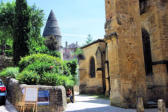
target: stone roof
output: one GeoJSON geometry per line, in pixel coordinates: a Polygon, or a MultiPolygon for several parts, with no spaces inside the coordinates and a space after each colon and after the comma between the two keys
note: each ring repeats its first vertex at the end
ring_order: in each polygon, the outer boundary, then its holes
{"type": "Polygon", "coordinates": [[[57,20],[53,11],[52,9],[51,11],[47,21],[46,25],[44,29],[43,35],[44,37],[49,36],[60,36],[61,38],[61,35],[60,30],[58,25],[57,20]]]}

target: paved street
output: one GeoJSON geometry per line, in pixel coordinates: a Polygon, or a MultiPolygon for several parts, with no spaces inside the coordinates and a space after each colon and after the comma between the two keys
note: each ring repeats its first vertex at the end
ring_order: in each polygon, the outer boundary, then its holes
{"type": "MultiPolygon", "coordinates": [[[[69,103],[65,112],[136,112],[136,110],[134,109],[124,109],[108,105],[110,104],[110,101],[105,99],[98,99],[92,96],[78,95],[76,97],[76,102],[74,103],[69,103]]],[[[144,111],[146,112],[157,112],[157,109],[148,109],[146,110],[144,111]]]]}
{"type": "Polygon", "coordinates": [[[14,105],[12,105],[7,101],[5,106],[0,106],[0,112],[17,112],[15,108],[12,106],[14,105]]]}
{"type": "MultiPolygon", "coordinates": [[[[65,112],[136,112],[136,110],[134,109],[124,109],[112,106],[109,105],[110,101],[106,99],[97,99],[96,97],[83,95],[78,95],[74,98],[76,98],[76,102],[74,103],[69,103],[65,112]]],[[[0,106],[0,112],[17,112],[15,108],[7,101],[6,105],[4,106],[0,106]]],[[[146,109],[145,112],[157,112],[157,109],[146,109]]],[[[168,110],[166,111],[168,112],[168,110]]]]}

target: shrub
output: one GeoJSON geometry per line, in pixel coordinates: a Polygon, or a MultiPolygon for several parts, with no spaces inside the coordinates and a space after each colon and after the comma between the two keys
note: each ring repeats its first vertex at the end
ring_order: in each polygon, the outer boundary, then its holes
{"type": "Polygon", "coordinates": [[[31,38],[29,41],[29,50],[30,54],[36,54],[41,53],[50,55],[56,57],[61,58],[61,54],[57,51],[53,51],[48,49],[45,44],[45,41],[46,39],[42,37],[37,37],[39,38],[31,38]]]}
{"type": "Polygon", "coordinates": [[[58,58],[45,54],[32,54],[32,55],[24,57],[25,58],[21,58],[21,62],[20,60],[19,65],[20,71],[21,71],[25,68],[30,64],[35,63],[37,61],[49,63],[51,63],[55,65],[61,65],[62,61],[58,58]]]}
{"type": "Polygon", "coordinates": [[[56,51],[46,50],[48,51],[44,52],[45,53],[52,56],[56,57],[61,58],[61,56],[60,52],[56,51]]]}
{"type": "Polygon", "coordinates": [[[33,71],[40,75],[41,75],[45,72],[54,72],[53,66],[54,67],[55,67],[54,64],[45,62],[36,61],[33,63],[28,65],[24,70],[31,71],[33,71]]]}
{"type": "Polygon", "coordinates": [[[71,73],[73,77],[73,79],[75,82],[75,84],[78,84],[78,73],[77,72],[78,64],[77,60],[70,60],[72,61],[67,61],[65,62],[71,73]]]}
{"type": "Polygon", "coordinates": [[[71,88],[74,84],[73,77],[72,76],[58,75],[60,74],[50,73],[44,73],[44,74],[41,79],[40,82],[40,84],[50,85],[55,86],[62,85],[67,86],[71,86],[71,88]]]}
{"type": "Polygon", "coordinates": [[[62,85],[66,87],[72,87],[76,84],[75,83],[74,79],[72,75],[67,76],[61,75],[59,75],[58,79],[61,83],[59,84],[62,85]]]}
{"type": "Polygon", "coordinates": [[[34,85],[39,84],[40,76],[36,73],[32,71],[28,71],[26,70],[22,72],[18,75],[17,75],[16,79],[20,81],[19,82],[23,84],[24,83],[25,84],[34,85]]]}
{"type": "Polygon", "coordinates": [[[40,82],[40,84],[45,85],[50,85],[55,86],[58,81],[57,80],[58,75],[57,74],[45,73],[41,79],[40,82]]]}
{"type": "Polygon", "coordinates": [[[51,85],[54,86],[62,85],[66,86],[71,87],[75,84],[75,80],[74,76],[75,76],[76,72],[77,71],[73,72],[72,71],[77,69],[75,64],[77,63],[73,62],[72,63],[73,67],[71,69],[70,64],[71,66],[70,62],[68,63],[67,63],[63,61],[59,58],[54,57],[46,54],[32,54],[32,55],[22,58],[20,62],[19,61],[20,73],[17,78],[18,79],[20,83],[33,84],[51,85]],[[73,75],[71,75],[71,71],[73,74],[73,75]],[[74,66],[75,68],[73,68],[74,66]]]}
{"type": "Polygon", "coordinates": [[[66,61],[67,66],[70,70],[71,74],[75,76],[76,74],[77,76],[77,69],[78,65],[77,60],[72,60],[70,61],[66,61]]]}
{"type": "Polygon", "coordinates": [[[8,67],[4,69],[3,69],[1,73],[0,71],[0,76],[3,77],[8,77],[15,78],[19,73],[19,68],[17,67],[8,67]]]}
{"type": "Polygon", "coordinates": [[[64,63],[61,59],[51,56],[50,56],[46,54],[35,54],[22,58],[19,64],[20,69],[22,69],[19,71],[28,70],[34,71],[36,72],[40,75],[41,75],[46,72],[61,74],[68,75],[66,76],[71,75],[70,69],[67,67],[66,63],[64,63]]]}

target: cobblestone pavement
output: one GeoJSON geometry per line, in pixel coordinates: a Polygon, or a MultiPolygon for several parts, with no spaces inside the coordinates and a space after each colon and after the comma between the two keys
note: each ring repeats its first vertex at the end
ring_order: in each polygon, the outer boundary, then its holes
{"type": "MultiPolygon", "coordinates": [[[[74,103],[69,103],[65,112],[136,112],[136,110],[134,109],[124,109],[108,105],[110,104],[110,101],[105,99],[98,99],[92,96],[81,95],[77,95],[75,98],[76,102],[74,103]]],[[[146,109],[145,112],[157,112],[157,109],[146,109]]]]}
{"type": "Polygon", "coordinates": [[[7,101],[6,100],[6,104],[7,105],[3,106],[4,105],[0,106],[0,112],[17,112],[13,105],[12,105],[7,101]]]}

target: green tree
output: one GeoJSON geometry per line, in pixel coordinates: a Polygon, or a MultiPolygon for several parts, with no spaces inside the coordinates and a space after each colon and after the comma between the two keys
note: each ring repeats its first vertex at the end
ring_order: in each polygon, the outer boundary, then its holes
{"type": "Polygon", "coordinates": [[[42,36],[41,38],[41,28],[43,25],[43,21],[44,15],[43,10],[38,9],[34,4],[32,7],[29,7],[31,20],[31,33],[30,33],[31,35],[28,42],[29,48],[29,52],[30,54],[38,50],[39,52],[39,50],[41,51],[45,49],[46,49],[44,44],[43,41],[44,40],[42,36]]]}
{"type": "Polygon", "coordinates": [[[35,6],[37,5],[33,5],[32,7],[29,6],[30,13],[31,17],[30,15],[31,23],[30,21],[31,27],[31,38],[37,38],[41,37],[41,28],[43,25],[44,15],[43,10],[40,9],[35,6]]]}
{"type": "Polygon", "coordinates": [[[86,44],[90,44],[93,40],[92,36],[89,34],[86,41],[86,44]]]}
{"type": "MultiPolygon", "coordinates": [[[[11,48],[12,48],[12,41],[10,33],[9,34],[8,30],[4,31],[0,30],[0,49],[1,47],[0,51],[1,55],[6,55],[6,50],[8,50],[5,48],[9,48],[8,49],[11,48]]],[[[8,52],[7,55],[9,54],[8,52]]]]}
{"type": "MultiPolygon", "coordinates": [[[[16,4],[15,0],[14,0],[11,2],[3,3],[2,1],[0,4],[0,52],[4,51],[4,48],[6,52],[7,51],[13,52],[11,51],[13,51],[12,46],[13,46],[13,42],[15,26],[15,14],[16,16],[15,8],[16,4]],[[6,48],[9,48],[10,45],[10,49],[8,50],[6,48]],[[6,47],[7,46],[9,47],[6,47]]],[[[41,28],[43,25],[43,21],[44,15],[43,10],[41,10],[34,5],[32,6],[28,6],[28,8],[30,16],[30,20],[29,24],[31,27],[30,32],[29,34],[31,38],[30,37],[28,43],[30,54],[32,50],[32,49],[37,48],[35,47],[40,48],[41,46],[41,41],[39,44],[39,40],[43,39],[42,38],[40,34],[41,28]]],[[[44,49],[44,46],[43,47],[44,49]]]]}
{"type": "Polygon", "coordinates": [[[15,8],[15,3],[14,1],[10,3],[10,2],[5,3],[1,2],[0,7],[0,22],[1,20],[0,25],[0,42],[1,50],[1,54],[5,55],[6,46],[10,46],[11,49],[12,43],[12,39],[14,24],[14,17],[15,13],[14,6],[15,8]]]}
{"type": "Polygon", "coordinates": [[[79,48],[77,48],[74,53],[74,55],[79,56],[77,55],[83,54],[83,50],[79,48]]]}
{"type": "Polygon", "coordinates": [[[14,60],[14,64],[17,65],[20,59],[20,57],[24,57],[24,56],[28,55],[29,51],[28,46],[28,41],[30,37],[30,12],[29,12],[26,0],[16,0],[16,4],[15,11],[16,13],[15,18],[15,22],[14,37],[13,48],[14,52],[13,56],[14,60]]]}

